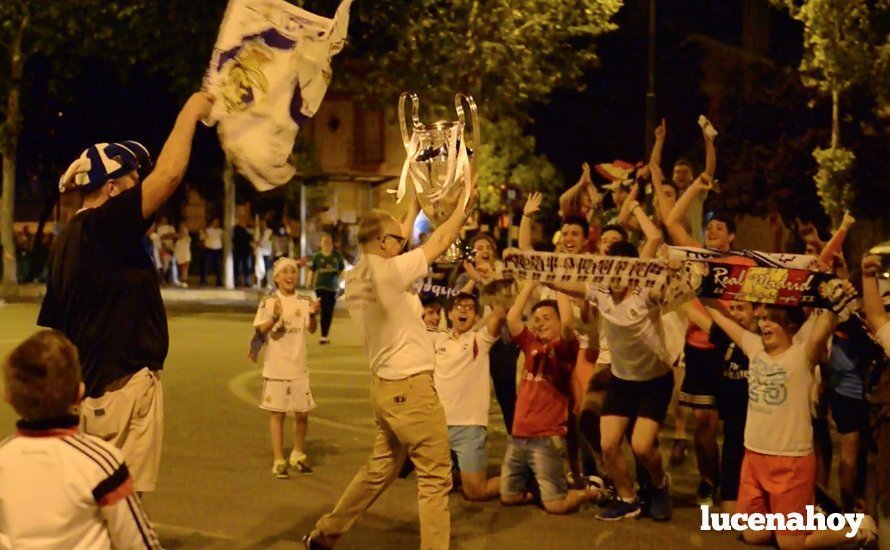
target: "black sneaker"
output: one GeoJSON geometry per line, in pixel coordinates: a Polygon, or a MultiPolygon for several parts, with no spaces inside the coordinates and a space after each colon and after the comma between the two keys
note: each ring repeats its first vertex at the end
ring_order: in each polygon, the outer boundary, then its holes
{"type": "Polygon", "coordinates": [[[649,509],[651,518],[656,521],[666,521],[670,519],[672,514],[672,506],[670,494],[671,479],[669,474],[665,473],[665,477],[662,488],[653,486],[651,490],[651,496],[649,509]]]}
{"type": "Polygon", "coordinates": [[[303,544],[306,550],[330,550],[330,548],[323,545],[313,539],[311,534],[305,534],[302,539],[303,544]]]}
{"type": "Polygon", "coordinates": [[[716,502],[716,488],[705,480],[701,480],[697,492],[697,504],[700,506],[705,506],[712,507],[716,502]]]}
{"type": "Polygon", "coordinates": [[[606,521],[615,521],[625,519],[635,518],[639,516],[641,512],[640,503],[638,499],[628,502],[620,498],[616,498],[602,511],[595,518],[606,521]]]}

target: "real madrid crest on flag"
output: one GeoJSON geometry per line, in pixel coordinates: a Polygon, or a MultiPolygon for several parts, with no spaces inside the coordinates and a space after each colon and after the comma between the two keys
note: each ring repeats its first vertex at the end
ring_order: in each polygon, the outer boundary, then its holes
{"type": "Polygon", "coordinates": [[[345,43],[351,0],[342,0],[333,18],[321,17],[281,0],[230,0],[204,81],[204,89],[217,97],[207,124],[217,124],[221,146],[240,174],[246,178],[261,192],[289,182],[296,172],[290,160],[295,139],[300,127],[317,112],[331,79],[331,58],[342,50],[345,43]]]}

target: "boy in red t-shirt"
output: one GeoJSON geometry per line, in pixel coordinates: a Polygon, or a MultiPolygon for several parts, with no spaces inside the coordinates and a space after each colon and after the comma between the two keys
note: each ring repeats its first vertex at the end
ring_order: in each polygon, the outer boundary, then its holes
{"type": "Polygon", "coordinates": [[[563,514],[576,510],[592,496],[586,491],[568,490],[563,468],[566,428],[571,387],[571,376],[579,348],[574,332],[570,327],[572,312],[570,301],[565,295],[559,295],[557,300],[542,300],[532,308],[531,331],[523,322],[522,313],[536,283],[531,282],[524,285],[507,315],[507,324],[512,340],[523,350],[525,361],[517,396],[515,416],[501,471],[500,500],[506,505],[526,504],[532,500],[525,475],[526,471],[531,470],[539,487],[542,504],[548,513],[563,514]]]}

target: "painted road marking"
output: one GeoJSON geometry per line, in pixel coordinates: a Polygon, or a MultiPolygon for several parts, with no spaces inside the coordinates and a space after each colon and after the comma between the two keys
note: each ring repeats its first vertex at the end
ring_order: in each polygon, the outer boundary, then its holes
{"type": "MultiPolygon", "coordinates": [[[[258,403],[258,397],[249,391],[248,385],[252,379],[261,377],[263,369],[251,370],[238,375],[229,381],[228,388],[231,393],[243,401],[254,406],[258,403]]],[[[336,428],[363,435],[371,435],[376,434],[377,430],[375,428],[363,427],[343,423],[323,418],[317,415],[313,415],[311,421],[319,425],[336,428]]],[[[337,387],[344,387],[350,389],[354,389],[357,387],[351,386],[334,385],[337,387]]]]}
{"type": "Polygon", "coordinates": [[[212,532],[194,528],[155,522],[153,520],[152,524],[161,536],[192,536],[197,535],[201,537],[218,540],[231,541],[237,540],[230,535],[220,532],[212,532]]]}

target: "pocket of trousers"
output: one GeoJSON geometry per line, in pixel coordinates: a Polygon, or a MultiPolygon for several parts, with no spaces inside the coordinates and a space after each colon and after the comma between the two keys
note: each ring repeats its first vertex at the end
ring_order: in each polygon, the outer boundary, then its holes
{"type": "Polygon", "coordinates": [[[134,401],[125,398],[120,392],[111,392],[99,398],[85,400],[81,405],[81,425],[84,432],[112,443],[121,438],[125,435],[125,430],[133,413],[134,401]]]}

